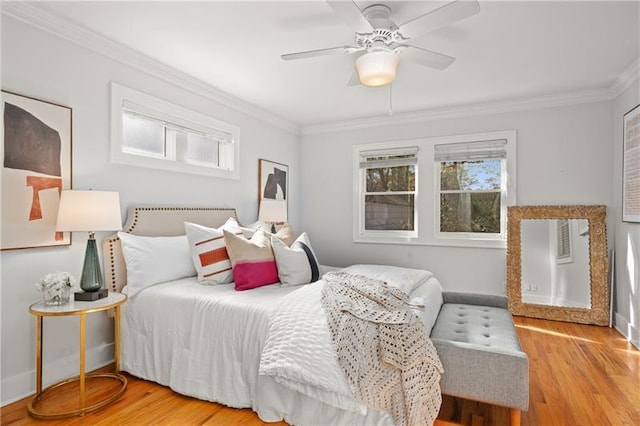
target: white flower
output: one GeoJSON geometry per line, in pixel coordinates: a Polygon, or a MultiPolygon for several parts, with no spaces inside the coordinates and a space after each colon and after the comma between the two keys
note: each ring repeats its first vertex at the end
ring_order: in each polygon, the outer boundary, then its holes
{"type": "Polygon", "coordinates": [[[46,290],[51,292],[60,293],[66,288],[70,288],[74,286],[75,280],[69,273],[65,272],[48,273],[36,283],[36,288],[40,291],[44,291],[46,290]]]}

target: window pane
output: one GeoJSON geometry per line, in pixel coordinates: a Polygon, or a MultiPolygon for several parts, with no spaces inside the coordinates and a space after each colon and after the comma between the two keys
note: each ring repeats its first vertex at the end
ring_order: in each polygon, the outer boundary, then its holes
{"type": "Polygon", "coordinates": [[[457,193],[441,194],[440,199],[440,232],[446,232],[500,233],[500,200],[501,196],[500,192],[493,192],[489,193],[457,193]]]}
{"type": "Polygon", "coordinates": [[[415,191],[415,165],[403,166],[366,169],[366,192],[384,192],[407,191],[415,191]]]}
{"type": "Polygon", "coordinates": [[[465,191],[482,190],[499,190],[501,186],[501,159],[487,159],[487,160],[452,162],[441,162],[441,190],[461,190],[465,191]]]}
{"type": "Polygon", "coordinates": [[[178,139],[179,146],[178,151],[178,159],[183,162],[193,164],[198,164],[213,167],[218,167],[219,161],[218,142],[200,135],[191,133],[184,134],[178,139]]]}
{"type": "Polygon", "coordinates": [[[365,196],[365,230],[414,230],[414,194],[407,194],[405,195],[369,195],[365,196]]]}
{"type": "Polygon", "coordinates": [[[128,152],[148,154],[155,156],[160,156],[164,157],[166,155],[164,133],[164,126],[160,123],[156,121],[150,120],[137,116],[125,113],[122,117],[123,121],[123,151],[128,152]]]}

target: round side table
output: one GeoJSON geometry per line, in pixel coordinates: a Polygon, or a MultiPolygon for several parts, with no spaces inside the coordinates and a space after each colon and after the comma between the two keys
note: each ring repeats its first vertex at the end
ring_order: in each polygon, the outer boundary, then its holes
{"type": "Polygon", "coordinates": [[[29,308],[29,312],[36,317],[36,394],[27,406],[29,414],[35,418],[52,419],[83,415],[103,407],[119,398],[127,387],[127,379],[119,372],[120,338],[120,307],[127,300],[127,296],[121,293],[109,292],[108,297],[94,301],[77,301],[71,300],[68,304],[57,306],[50,306],[40,302],[32,304],[29,308]],[[42,390],[43,321],[43,317],[75,316],[79,316],[80,324],[79,333],[80,337],[79,376],[58,382],[42,390]],[[108,310],[113,308],[115,312],[114,319],[115,368],[114,373],[107,373],[85,374],[85,319],[87,314],[108,310]],[[62,412],[43,412],[34,406],[47,396],[49,391],[75,381],[79,381],[79,409],[62,412]],[[99,401],[90,406],[86,406],[85,396],[85,381],[94,378],[104,378],[118,380],[121,384],[114,392],[107,395],[99,401]]]}

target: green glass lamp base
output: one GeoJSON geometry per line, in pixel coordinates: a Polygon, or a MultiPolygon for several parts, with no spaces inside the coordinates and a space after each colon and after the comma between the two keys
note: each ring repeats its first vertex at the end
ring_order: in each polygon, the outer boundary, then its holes
{"type": "Polygon", "coordinates": [[[80,288],[85,292],[94,292],[100,290],[103,286],[103,279],[100,266],[95,238],[94,238],[93,233],[91,233],[87,242],[84,261],[80,283],[80,288]]]}

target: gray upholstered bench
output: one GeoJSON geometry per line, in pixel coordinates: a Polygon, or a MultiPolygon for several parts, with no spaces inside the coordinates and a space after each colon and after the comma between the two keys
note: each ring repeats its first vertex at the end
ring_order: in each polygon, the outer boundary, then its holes
{"type": "Polygon", "coordinates": [[[528,357],[522,350],[508,306],[507,297],[445,292],[443,296],[444,302],[431,333],[431,339],[436,347],[445,371],[441,381],[442,394],[506,407],[510,408],[512,426],[520,425],[521,410],[527,410],[529,398],[528,365],[528,357]]]}

